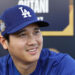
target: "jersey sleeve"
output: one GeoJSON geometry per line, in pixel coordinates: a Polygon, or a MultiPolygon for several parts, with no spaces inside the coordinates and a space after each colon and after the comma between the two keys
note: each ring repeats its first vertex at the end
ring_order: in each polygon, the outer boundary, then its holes
{"type": "Polygon", "coordinates": [[[62,60],[59,65],[60,68],[59,71],[60,74],[58,75],[75,75],[75,58],[74,60],[71,56],[67,55],[62,59],[62,60]]]}

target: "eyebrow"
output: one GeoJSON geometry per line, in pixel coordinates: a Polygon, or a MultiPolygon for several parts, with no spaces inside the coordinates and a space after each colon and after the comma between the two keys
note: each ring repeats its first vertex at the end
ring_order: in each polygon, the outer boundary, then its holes
{"type": "MultiPolygon", "coordinates": [[[[23,32],[24,32],[28,31],[26,29],[22,29],[18,31],[13,34],[19,34],[23,32]]],[[[34,30],[35,31],[40,30],[40,28],[39,27],[35,27],[34,30]]]]}
{"type": "Polygon", "coordinates": [[[40,30],[40,28],[38,27],[36,28],[33,29],[35,30],[40,30]]]}

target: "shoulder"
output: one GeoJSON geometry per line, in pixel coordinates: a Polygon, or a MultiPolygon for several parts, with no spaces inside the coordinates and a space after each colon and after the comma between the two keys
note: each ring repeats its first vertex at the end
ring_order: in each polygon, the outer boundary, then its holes
{"type": "Polygon", "coordinates": [[[52,59],[53,60],[58,60],[59,61],[67,55],[68,54],[60,53],[61,52],[57,53],[55,52],[50,50],[47,48],[43,48],[41,52],[41,58],[45,58],[45,57],[50,60],[52,59]]]}
{"type": "Polygon", "coordinates": [[[44,48],[43,50],[42,48],[41,57],[42,58],[46,57],[48,60],[52,60],[50,59],[55,60],[59,63],[60,62],[66,61],[64,63],[68,61],[70,64],[72,60],[72,63],[75,63],[75,59],[70,56],[69,54],[63,53],[58,52],[58,53],[55,52],[48,49],[49,48],[44,48]]]}
{"type": "Polygon", "coordinates": [[[65,75],[75,75],[75,59],[74,59],[69,55],[65,55],[59,63],[58,65],[59,71],[65,75]]]}
{"type": "Polygon", "coordinates": [[[5,66],[6,66],[9,60],[10,56],[9,54],[1,57],[0,58],[0,67],[4,68],[2,67],[5,66]]]}
{"type": "MultiPolygon", "coordinates": [[[[55,65],[60,63],[63,59],[64,58],[68,55],[62,53],[58,53],[48,50],[50,49],[45,48],[43,49],[42,49],[40,57],[40,61],[44,64],[46,64],[46,63],[50,65],[55,65]]],[[[43,64],[43,66],[44,66],[44,65],[43,64]]]]}
{"type": "Polygon", "coordinates": [[[8,55],[1,57],[0,58],[0,75],[8,75],[9,72],[9,74],[12,73],[10,74],[14,73],[12,71],[12,64],[13,64],[11,56],[8,54],[8,55]]]}
{"type": "Polygon", "coordinates": [[[70,55],[63,53],[58,53],[51,51],[48,49],[43,49],[42,53],[41,51],[41,56],[40,60],[42,61],[42,66],[46,67],[47,71],[50,70],[48,71],[52,70],[50,71],[60,73],[59,75],[61,75],[61,73],[64,75],[73,75],[71,74],[75,75],[75,61],[70,55]]]}

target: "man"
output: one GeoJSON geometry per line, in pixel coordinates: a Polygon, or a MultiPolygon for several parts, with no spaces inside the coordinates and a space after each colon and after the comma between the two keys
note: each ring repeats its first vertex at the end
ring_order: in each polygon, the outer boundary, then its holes
{"type": "Polygon", "coordinates": [[[40,27],[45,27],[49,25],[47,22],[42,21],[38,21],[36,16],[32,9],[29,8],[29,7],[21,5],[17,5],[13,7],[6,10],[3,14],[0,19],[2,20],[1,27],[1,32],[2,36],[0,37],[1,43],[4,49],[7,50],[8,50],[9,54],[5,56],[0,58],[0,75],[75,75],[75,60],[68,55],[66,54],[61,53],[57,53],[50,51],[46,48],[42,48],[43,46],[43,39],[40,29],[40,27]]]}

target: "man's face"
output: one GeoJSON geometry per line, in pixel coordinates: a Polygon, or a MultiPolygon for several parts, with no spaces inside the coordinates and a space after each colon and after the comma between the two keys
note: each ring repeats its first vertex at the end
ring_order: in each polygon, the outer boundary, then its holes
{"type": "Polygon", "coordinates": [[[33,62],[38,60],[39,58],[43,43],[43,40],[42,35],[38,26],[39,25],[33,24],[30,25],[19,31],[15,33],[10,35],[9,38],[10,42],[8,44],[8,50],[13,59],[13,60],[25,62],[33,62]]]}

